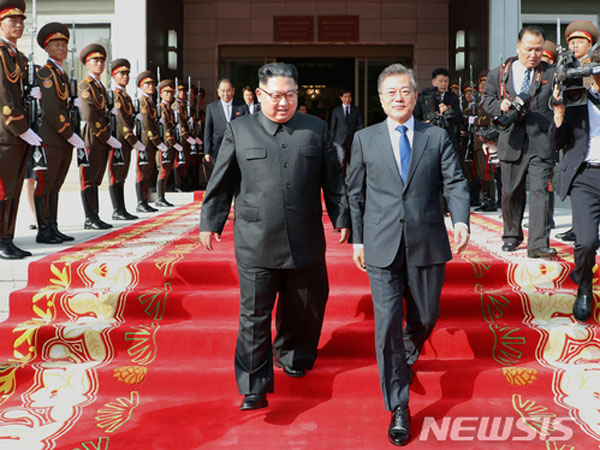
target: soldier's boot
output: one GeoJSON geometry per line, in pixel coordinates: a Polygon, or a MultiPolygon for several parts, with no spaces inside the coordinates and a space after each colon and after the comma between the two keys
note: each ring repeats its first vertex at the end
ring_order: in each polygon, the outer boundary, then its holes
{"type": "Polygon", "coordinates": [[[95,214],[98,219],[98,220],[102,227],[102,229],[108,229],[112,228],[112,225],[107,223],[103,221],[99,218],[99,199],[98,186],[93,186],[93,190],[94,206],[95,214]]]}
{"type": "Polygon", "coordinates": [[[94,229],[99,230],[104,229],[100,222],[95,210],[94,203],[94,195],[92,187],[88,187],[81,191],[81,195],[84,212],[85,216],[84,229],[94,229]]]}
{"type": "Polygon", "coordinates": [[[53,234],[50,226],[49,215],[50,217],[49,204],[49,199],[48,195],[42,195],[38,196],[34,196],[34,203],[38,227],[36,238],[36,243],[55,244],[63,243],[61,242],[63,241],[53,234]]]}
{"type": "Polygon", "coordinates": [[[155,203],[156,206],[163,207],[173,207],[174,205],[167,201],[164,196],[165,194],[165,188],[166,180],[162,180],[158,179],[157,182],[156,188],[158,197],[155,203]]]}
{"type": "Polygon", "coordinates": [[[173,173],[174,183],[173,190],[176,192],[184,192],[183,179],[182,174],[183,176],[183,167],[180,166],[173,169],[173,173]]]}
{"type": "Polygon", "coordinates": [[[16,223],[17,213],[19,202],[19,198],[7,200],[7,204],[8,220],[5,227],[7,240],[6,243],[11,250],[22,258],[32,256],[31,252],[18,248],[13,242],[15,227],[16,223]]]}
{"type": "Polygon", "coordinates": [[[8,235],[9,205],[10,200],[1,200],[0,203],[0,259],[12,260],[21,259],[25,257],[18,252],[17,252],[10,246],[9,241],[8,235]]]}
{"type": "Polygon", "coordinates": [[[118,185],[117,183],[109,185],[109,190],[111,201],[113,206],[113,210],[112,219],[115,220],[128,220],[123,207],[121,206],[118,190],[118,185]]]}
{"type": "Polygon", "coordinates": [[[136,212],[141,212],[148,213],[154,212],[158,211],[147,203],[147,191],[144,180],[140,182],[136,182],[136,191],[138,203],[137,202],[136,212]]]}
{"type": "Polygon", "coordinates": [[[64,234],[58,230],[57,222],[58,208],[58,192],[49,194],[49,219],[50,229],[52,234],[63,241],[74,241],[74,237],[64,234]]]}
{"type": "Polygon", "coordinates": [[[131,214],[127,211],[125,206],[124,189],[124,183],[118,183],[117,186],[117,193],[119,202],[121,209],[124,214],[126,218],[126,220],[133,220],[138,219],[138,216],[131,214]]]}

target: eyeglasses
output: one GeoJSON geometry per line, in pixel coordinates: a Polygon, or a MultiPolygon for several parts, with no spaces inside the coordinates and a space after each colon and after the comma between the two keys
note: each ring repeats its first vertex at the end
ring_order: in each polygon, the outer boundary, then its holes
{"type": "Polygon", "coordinates": [[[402,97],[407,98],[411,96],[413,93],[412,89],[404,88],[399,90],[391,89],[387,91],[383,94],[386,98],[391,99],[392,99],[396,97],[399,92],[401,96],[402,97]]]}
{"type": "Polygon", "coordinates": [[[272,93],[267,91],[264,89],[259,87],[259,89],[269,96],[271,100],[275,103],[279,103],[284,96],[288,102],[292,102],[296,100],[297,99],[298,91],[289,91],[285,93],[275,92],[272,93]]]}

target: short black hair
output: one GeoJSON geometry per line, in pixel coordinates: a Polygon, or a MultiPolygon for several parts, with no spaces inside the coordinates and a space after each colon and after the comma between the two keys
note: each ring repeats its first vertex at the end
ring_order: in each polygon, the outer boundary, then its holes
{"type": "Polygon", "coordinates": [[[266,64],[259,68],[258,73],[259,84],[266,84],[270,78],[278,77],[282,77],[293,78],[296,84],[298,84],[298,73],[296,67],[293,65],[281,62],[275,62],[266,64]]]}
{"type": "Polygon", "coordinates": [[[439,75],[441,75],[445,76],[449,78],[450,76],[450,72],[445,68],[438,68],[434,70],[433,70],[431,78],[434,79],[439,75]]]}
{"type": "Polygon", "coordinates": [[[544,41],[546,40],[545,33],[543,29],[535,25],[525,25],[519,32],[518,37],[518,41],[522,40],[524,34],[527,33],[532,34],[536,36],[541,36],[544,41]]]}
{"type": "Polygon", "coordinates": [[[348,88],[344,88],[340,90],[340,96],[343,96],[344,94],[349,93],[352,95],[352,90],[348,88]]]}
{"type": "Polygon", "coordinates": [[[249,91],[253,93],[255,91],[249,86],[247,85],[242,88],[242,92],[249,91]]]}

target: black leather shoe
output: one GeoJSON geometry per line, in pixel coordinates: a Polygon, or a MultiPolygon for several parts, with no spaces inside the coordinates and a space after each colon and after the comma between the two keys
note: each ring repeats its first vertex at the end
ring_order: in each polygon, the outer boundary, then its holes
{"type": "Polygon", "coordinates": [[[39,228],[36,237],[36,243],[55,244],[59,244],[63,242],[60,238],[52,233],[52,230],[48,226],[44,226],[39,228]]]}
{"type": "Polygon", "coordinates": [[[529,258],[550,258],[556,256],[557,252],[556,249],[549,247],[544,247],[540,248],[534,249],[529,249],[527,253],[529,258]]]}
{"type": "Polygon", "coordinates": [[[584,289],[579,286],[575,302],[573,306],[573,313],[576,319],[582,322],[588,320],[591,315],[593,300],[593,294],[591,289],[584,289]]]}
{"type": "Polygon", "coordinates": [[[54,236],[55,236],[62,241],[73,241],[76,239],[73,237],[65,234],[59,231],[56,225],[51,225],[51,230],[54,236]]]}
{"type": "Polygon", "coordinates": [[[124,213],[126,220],[135,220],[139,218],[138,216],[132,214],[125,210],[124,213]]]}
{"type": "Polygon", "coordinates": [[[239,409],[243,411],[248,410],[252,410],[264,408],[268,406],[267,394],[246,394],[239,409]]]}
{"type": "Polygon", "coordinates": [[[402,407],[398,407],[392,412],[391,421],[388,430],[388,438],[391,443],[397,446],[404,446],[410,441],[410,413],[408,408],[404,409],[402,407]]]}
{"type": "Polygon", "coordinates": [[[112,219],[115,220],[129,220],[127,216],[125,211],[121,210],[115,210],[112,215],[112,219]]]}
{"type": "Polygon", "coordinates": [[[157,206],[162,207],[173,207],[174,205],[169,202],[163,197],[161,197],[156,200],[154,204],[157,206]]]}
{"type": "Polygon", "coordinates": [[[23,259],[26,256],[19,252],[11,245],[9,245],[13,243],[6,238],[2,238],[0,241],[0,259],[11,260],[23,259]]]}
{"type": "Polygon", "coordinates": [[[567,242],[574,242],[575,240],[575,234],[573,228],[572,228],[564,232],[556,234],[556,238],[560,239],[567,242]]]}
{"type": "Polygon", "coordinates": [[[502,247],[502,251],[507,252],[512,252],[516,250],[518,246],[516,243],[508,242],[506,243],[504,243],[502,247]]]}
{"type": "Polygon", "coordinates": [[[276,367],[282,368],[285,374],[291,377],[295,378],[299,378],[305,376],[305,369],[301,368],[295,368],[291,366],[288,366],[282,363],[279,359],[275,359],[274,362],[276,367]]]}
{"type": "Polygon", "coordinates": [[[150,213],[158,211],[157,209],[150,206],[149,204],[145,203],[138,203],[137,207],[136,208],[136,212],[150,213]]]}

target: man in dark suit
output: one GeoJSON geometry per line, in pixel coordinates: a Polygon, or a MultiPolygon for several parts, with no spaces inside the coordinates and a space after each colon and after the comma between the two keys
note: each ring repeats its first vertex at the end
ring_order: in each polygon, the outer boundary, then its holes
{"type": "Polygon", "coordinates": [[[221,79],[217,86],[218,100],[207,105],[204,132],[204,157],[206,161],[216,163],[219,150],[227,124],[231,121],[242,115],[246,114],[246,106],[235,103],[233,99],[235,94],[235,89],[229,79],[221,79]]]}
{"type": "Polygon", "coordinates": [[[442,189],[452,216],[457,253],[467,246],[470,202],[468,188],[455,153],[446,131],[415,120],[412,116],[417,99],[416,83],[412,71],[399,64],[394,64],[384,69],[378,79],[379,98],[387,117],[385,121],[357,132],[352,147],[352,156],[347,176],[348,194],[352,221],[353,259],[359,269],[368,273],[374,307],[376,352],[380,378],[386,409],[392,413],[388,434],[389,440],[396,445],[404,445],[410,440],[409,385],[412,376],[412,366],[418,358],[421,349],[438,319],[441,290],[445,275],[445,263],[452,258],[441,203],[442,189]],[[407,324],[403,330],[404,316],[407,324]]]}
{"type": "MultiPolygon", "coordinates": [[[[598,236],[600,221],[600,74],[593,76],[593,82],[588,91],[588,102],[584,105],[566,108],[563,103],[554,104],[554,118],[550,128],[550,139],[555,150],[564,148],[564,155],[560,164],[559,195],[563,201],[570,194],[575,237],[574,258],[576,267],[571,276],[578,285],[577,295],[573,308],[574,315],[578,320],[585,321],[590,317],[594,298],[593,293],[593,276],[597,250],[600,244],[598,236]]],[[[592,55],[592,62],[600,64],[600,49],[596,49],[592,55]]],[[[559,94],[555,90],[555,99],[561,100],[559,94]]]]}
{"type": "Polygon", "coordinates": [[[202,244],[212,251],[212,238],[218,240],[228,216],[232,198],[235,193],[235,250],[240,281],[241,301],[239,331],[235,357],[235,368],[239,392],[244,395],[241,410],[267,407],[267,393],[273,392],[273,352],[276,363],[288,376],[299,377],[314,365],[328,293],[328,282],[325,264],[325,242],[322,219],[321,189],[333,227],[341,231],[340,244],[348,240],[350,221],[343,175],[326,123],[315,116],[296,114],[298,86],[296,67],[282,63],[271,63],[260,67],[257,94],[262,106],[261,111],[231,122],[227,127],[216,166],[208,184],[201,214],[200,237],[202,244]],[[278,294],[277,335],[271,344],[271,311],[278,294]]]}
{"type": "Polygon", "coordinates": [[[254,92],[250,86],[245,86],[243,89],[243,97],[246,109],[246,114],[252,114],[256,112],[260,111],[261,105],[256,100],[254,92]]]}
{"type": "Polygon", "coordinates": [[[530,204],[529,219],[528,255],[532,258],[547,258],[556,255],[556,250],[549,247],[549,238],[551,227],[549,211],[553,168],[555,163],[554,154],[547,135],[552,115],[548,102],[552,93],[552,85],[554,74],[554,67],[542,61],[544,39],[544,31],[535,26],[526,26],[519,33],[516,58],[509,58],[506,63],[489,72],[483,102],[484,111],[493,116],[499,116],[516,110],[511,104],[524,98],[531,97],[530,101],[523,108],[523,114],[505,129],[500,129],[498,141],[498,155],[500,162],[502,185],[502,210],[504,229],[502,251],[514,252],[523,240],[522,220],[526,202],[526,178],[529,173],[530,204]]]}
{"type": "Polygon", "coordinates": [[[337,106],[332,109],[330,123],[330,129],[333,139],[336,144],[340,145],[344,152],[343,157],[343,167],[346,168],[350,160],[351,152],[351,146],[354,135],[358,130],[363,128],[363,123],[362,116],[359,109],[352,104],[352,92],[349,90],[345,90],[340,97],[342,104],[337,106]]]}

